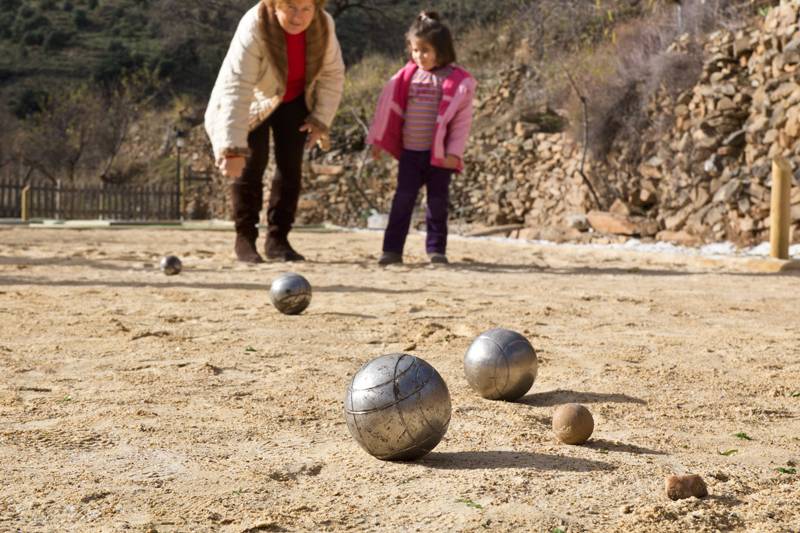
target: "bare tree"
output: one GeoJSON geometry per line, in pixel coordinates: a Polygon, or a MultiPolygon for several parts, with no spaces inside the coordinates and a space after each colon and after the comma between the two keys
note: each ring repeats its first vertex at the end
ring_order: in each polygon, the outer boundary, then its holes
{"type": "Polygon", "coordinates": [[[164,36],[183,38],[202,35],[206,38],[212,38],[219,32],[228,33],[234,29],[236,24],[241,17],[253,4],[253,0],[194,0],[190,2],[183,0],[158,0],[153,3],[151,10],[155,20],[159,20],[164,36]]]}
{"type": "Polygon", "coordinates": [[[43,104],[43,111],[28,118],[22,125],[21,131],[17,139],[15,153],[24,164],[54,183],[62,178],[73,182],[85,160],[93,138],[93,124],[89,117],[97,116],[100,105],[99,99],[84,86],[65,93],[51,97],[43,104]]]}
{"type": "Polygon", "coordinates": [[[118,157],[128,140],[131,127],[143,110],[157,94],[154,77],[146,73],[140,73],[125,78],[115,87],[104,92],[84,85],[49,98],[43,105],[43,110],[20,123],[20,127],[13,146],[13,157],[38,174],[55,183],[59,180],[74,182],[81,178],[99,177],[103,182],[118,183],[124,181],[124,173],[114,170],[118,157]]]}
{"type": "Polygon", "coordinates": [[[387,8],[395,6],[397,2],[390,0],[333,0],[328,3],[329,11],[334,18],[337,18],[349,10],[361,10],[379,16],[385,16],[387,8]]]}
{"type": "Polygon", "coordinates": [[[0,102],[0,122],[4,125],[0,130],[0,176],[9,176],[9,171],[14,160],[10,142],[15,128],[16,119],[12,116],[4,102],[0,102]]]}
{"type": "Polygon", "coordinates": [[[101,181],[109,183],[122,183],[126,177],[123,173],[113,171],[118,156],[128,140],[132,125],[158,94],[159,82],[152,73],[141,71],[122,80],[117,87],[102,95],[103,109],[103,117],[96,117],[94,134],[93,151],[96,161],[96,167],[101,181]]]}

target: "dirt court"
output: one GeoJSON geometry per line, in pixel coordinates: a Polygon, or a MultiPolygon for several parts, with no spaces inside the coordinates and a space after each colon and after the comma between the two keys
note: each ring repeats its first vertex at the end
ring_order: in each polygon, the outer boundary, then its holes
{"type": "Polygon", "coordinates": [[[0,531],[140,531],[144,532],[391,531],[677,532],[694,531],[800,532],[800,275],[747,273],[736,263],[662,254],[452,238],[448,268],[425,264],[421,236],[410,237],[408,264],[382,269],[376,265],[382,234],[366,232],[294,232],[293,243],[311,260],[303,264],[241,265],[232,260],[232,232],[167,229],[53,229],[0,226],[0,531]],[[447,436],[429,456],[414,463],[384,463],[365,454],[348,433],[341,404],[350,378],[369,358],[400,351],[416,354],[435,366],[448,384],[454,408],[447,436]],[[510,328],[526,335],[539,353],[539,377],[528,395],[515,403],[485,401],[470,390],[461,370],[464,352],[476,335],[493,327],[510,328]],[[290,268],[306,276],[315,290],[310,308],[300,316],[281,316],[268,302],[270,279],[290,268]],[[567,402],[583,402],[593,413],[597,427],[586,446],[559,445],[549,428],[555,407],[567,402]],[[664,477],[672,473],[698,473],[707,481],[710,497],[672,502],[664,494],[664,477]],[[170,278],[158,271],[158,259],[169,252],[183,258],[184,273],[170,278]]]}

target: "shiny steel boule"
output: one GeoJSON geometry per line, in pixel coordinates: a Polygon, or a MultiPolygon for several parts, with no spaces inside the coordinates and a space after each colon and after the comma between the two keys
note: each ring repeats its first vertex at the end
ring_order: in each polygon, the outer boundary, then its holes
{"type": "Polygon", "coordinates": [[[182,269],[182,264],[181,260],[177,257],[173,255],[169,255],[162,258],[160,262],[160,268],[164,274],[169,275],[176,275],[180,273],[182,269]]]}
{"type": "Polygon", "coordinates": [[[534,383],[538,368],[538,361],[534,348],[524,336],[511,330],[496,328],[479,335],[466,351],[464,358],[464,371],[469,385],[483,397],[488,399],[514,401],[525,395],[534,383]]]}
{"type": "Polygon", "coordinates": [[[396,353],[381,356],[370,361],[358,370],[348,387],[344,403],[346,422],[351,435],[365,451],[381,460],[414,460],[426,455],[440,442],[447,430],[451,414],[451,403],[448,388],[440,375],[430,364],[413,355],[396,353]]]}
{"type": "Polygon", "coordinates": [[[310,283],[301,275],[294,273],[288,273],[280,276],[273,281],[270,288],[269,294],[271,302],[281,313],[290,315],[299,314],[307,308],[311,301],[312,291],[310,283]]]}

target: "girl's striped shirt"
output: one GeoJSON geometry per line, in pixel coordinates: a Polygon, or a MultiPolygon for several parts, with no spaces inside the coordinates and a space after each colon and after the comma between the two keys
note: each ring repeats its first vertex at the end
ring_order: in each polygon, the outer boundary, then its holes
{"type": "Polygon", "coordinates": [[[431,150],[438,111],[442,95],[442,85],[444,81],[452,72],[452,67],[448,66],[429,71],[421,68],[417,69],[412,78],[409,88],[408,98],[403,127],[403,145],[404,149],[416,151],[424,151],[431,150]]]}

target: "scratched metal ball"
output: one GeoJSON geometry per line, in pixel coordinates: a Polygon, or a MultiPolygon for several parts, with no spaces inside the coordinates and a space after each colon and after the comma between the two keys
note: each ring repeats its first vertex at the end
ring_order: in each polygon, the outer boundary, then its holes
{"type": "Polygon", "coordinates": [[[289,315],[299,314],[307,308],[311,301],[312,291],[310,283],[301,275],[294,273],[287,273],[280,276],[273,281],[270,288],[269,294],[271,302],[281,313],[289,315]]]}
{"type": "Polygon", "coordinates": [[[347,390],[344,403],[345,416],[348,428],[353,437],[365,451],[381,460],[414,460],[426,455],[437,445],[446,433],[451,415],[451,403],[448,388],[439,373],[427,362],[415,356],[401,353],[382,355],[370,361],[360,368],[354,376],[347,390]]]}
{"type": "Polygon", "coordinates": [[[483,333],[474,340],[467,350],[464,357],[464,371],[469,385],[483,397],[488,399],[514,401],[525,395],[533,384],[537,375],[538,361],[534,348],[524,336],[511,330],[496,328],[483,333]]]}
{"type": "Polygon", "coordinates": [[[182,269],[182,262],[177,256],[169,255],[162,258],[160,262],[160,268],[164,274],[169,275],[176,275],[180,273],[182,269]]]}

